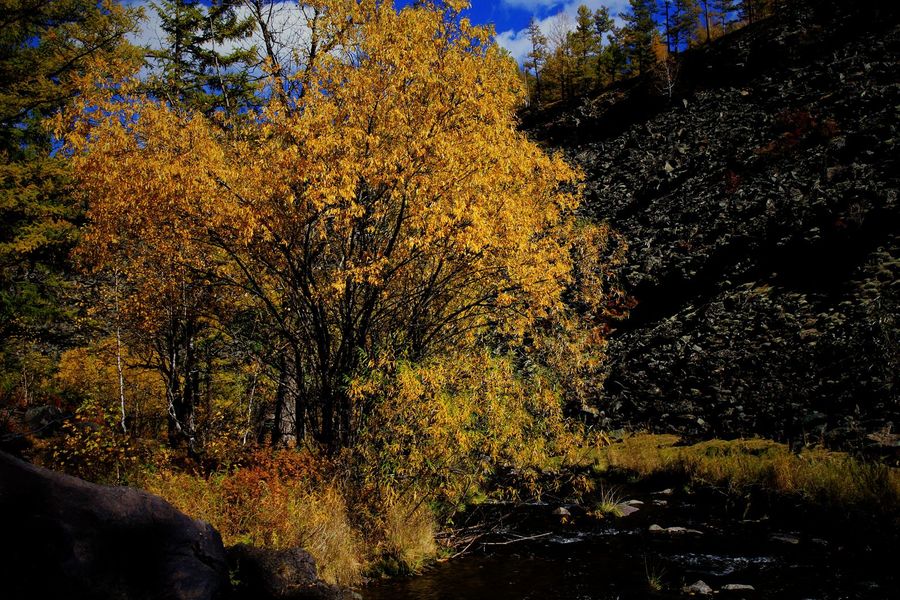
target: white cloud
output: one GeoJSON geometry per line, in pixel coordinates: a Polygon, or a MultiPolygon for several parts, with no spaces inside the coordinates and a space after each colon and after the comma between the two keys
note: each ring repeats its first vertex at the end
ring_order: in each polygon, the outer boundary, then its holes
{"type": "MultiPolygon", "coordinates": [[[[616,26],[621,26],[622,22],[618,16],[625,11],[628,5],[628,0],[568,0],[564,2],[549,0],[502,0],[506,5],[529,9],[536,13],[538,8],[557,5],[561,7],[551,15],[538,20],[538,24],[545,35],[551,34],[555,23],[561,18],[569,18],[574,27],[574,18],[580,5],[585,5],[592,11],[604,6],[610,9],[610,13],[616,16],[616,26]]],[[[526,28],[517,31],[509,30],[498,32],[496,39],[497,43],[508,51],[521,64],[531,48],[526,28]]]]}

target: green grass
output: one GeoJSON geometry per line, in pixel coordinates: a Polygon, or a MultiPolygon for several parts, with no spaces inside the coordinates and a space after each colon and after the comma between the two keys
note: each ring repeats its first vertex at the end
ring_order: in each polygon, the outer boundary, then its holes
{"type": "Polygon", "coordinates": [[[640,478],[664,473],[682,475],[691,483],[722,488],[733,494],[743,494],[752,489],[760,489],[830,507],[849,509],[858,508],[883,514],[895,513],[900,505],[900,470],[877,462],[866,462],[844,453],[815,448],[793,453],[786,445],[762,439],[753,439],[726,441],[714,440],[687,446],[677,446],[679,437],[671,435],[636,434],[598,449],[592,454],[593,470],[601,474],[613,469],[630,471],[640,478]]]}
{"type": "Polygon", "coordinates": [[[600,517],[621,517],[623,514],[621,507],[622,498],[616,488],[601,488],[599,499],[595,505],[593,512],[594,515],[600,517]]]}

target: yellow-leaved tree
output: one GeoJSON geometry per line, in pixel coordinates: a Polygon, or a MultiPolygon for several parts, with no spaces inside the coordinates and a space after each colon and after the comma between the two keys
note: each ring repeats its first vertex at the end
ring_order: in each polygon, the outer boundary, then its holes
{"type": "Polygon", "coordinates": [[[563,296],[577,287],[573,243],[591,236],[576,235],[577,173],[517,131],[516,110],[524,97],[514,61],[493,43],[491,29],[474,26],[459,16],[465,2],[419,2],[399,10],[380,0],[312,0],[304,48],[295,48],[296,66],[268,63],[269,84],[262,88],[259,113],[230,122],[219,116],[196,115],[140,93],[135,81],[94,84],[84,97],[66,139],[90,207],[86,241],[97,266],[115,265],[133,284],[129,305],[155,319],[161,301],[201,282],[216,309],[218,322],[253,315],[267,324],[256,342],[279,377],[278,400],[293,417],[297,438],[312,437],[331,449],[354,445],[379,399],[350,391],[355,374],[412,362],[424,365],[475,347],[488,332],[506,344],[529,337],[534,325],[571,312],[563,296]]]}

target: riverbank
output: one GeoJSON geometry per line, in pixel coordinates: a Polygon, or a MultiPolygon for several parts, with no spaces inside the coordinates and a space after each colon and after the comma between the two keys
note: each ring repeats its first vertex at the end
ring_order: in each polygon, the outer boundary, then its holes
{"type": "Polygon", "coordinates": [[[495,600],[547,597],[564,598],[674,598],[689,594],[719,593],[734,598],[882,598],[896,583],[890,563],[897,536],[900,472],[895,468],[820,449],[807,449],[795,454],[784,444],[758,439],[681,444],[677,436],[642,434],[627,436],[590,451],[583,462],[581,474],[569,476],[570,488],[527,502],[484,502],[456,521],[462,525],[454,538],[463,553],[452,560],[430,564],[418,576],[372,582],[360,591],[369,600],[416,598],[488,598],[495,600]],[[593,488],[586,490],[579,478],[588,471],[593,488]]]}

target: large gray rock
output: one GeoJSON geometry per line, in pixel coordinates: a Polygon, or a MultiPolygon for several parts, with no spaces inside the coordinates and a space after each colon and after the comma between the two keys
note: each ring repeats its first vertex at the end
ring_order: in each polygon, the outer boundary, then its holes
{"type": "Polygon", "coordinates": [[[229,582],[224,549],[219,535],[209,524],[191,519],[160,498],[131,488],[100,486],[35,466],[0,452],[0,527],[3,549],[0,565],[0,594],[5,600],[48,599],[208,600],[222,597],[227,593],[229,582]]]}

